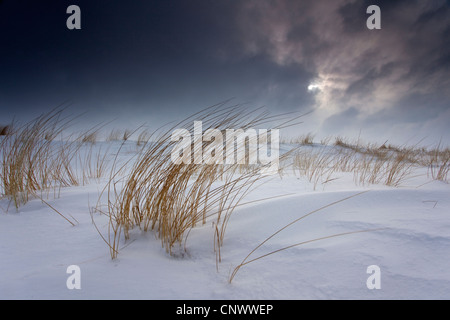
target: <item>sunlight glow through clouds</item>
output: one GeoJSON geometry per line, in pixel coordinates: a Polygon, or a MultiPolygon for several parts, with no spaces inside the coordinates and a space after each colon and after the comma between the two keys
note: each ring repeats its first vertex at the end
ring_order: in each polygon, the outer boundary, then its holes
{"type": "Polygon", "coordinates": [[[307,88],[308,88],[308,91],[317,92],[315,91],[320,91],[321,88],[319,84],[315,83],[310,83],[312,84],[309,84],[307,88]]]}

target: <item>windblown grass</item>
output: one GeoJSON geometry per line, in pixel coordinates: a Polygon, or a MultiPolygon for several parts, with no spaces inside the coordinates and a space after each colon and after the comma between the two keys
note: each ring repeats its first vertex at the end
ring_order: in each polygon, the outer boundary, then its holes
{"type": "Polygon", "coordinates": [[[71,165],[71,160],[78,149],[78,145],[72,142],[54,141],[69,124],[71,119],[62,117],[62,110],[56,109],[40,116],[21,127],[16,123],[11,126],[15,129],[2,139],[0,146],[1,160],[1,171],[0,176],[2,192],[4,196],[8,197],[13,201],[16,208],[27,202],[30,196],[42,190],[64,186],[77,185],[78,181],[71,165]]]}
{"type": "MultiPolygon", "coordinates": [[[[171,152],[176,142],[171,140],[171,133],[178,128],[190,128],[194,120],[202,121],[204,130],[217,129],[224,133],[227,128],[249,129],[283,118],[270,116],[263,112],[247,111],[241,106],[227,106],[223,103],[211,107],[197,113],[166,130],[153,133],[152,139],[141,152],[133,165],[120,190],[116,188],[118,184],[114,172],[118,168],[113,168],[107,190],[108,194],[107,214],[110,218],[110,230],[108,236],[104,238],[109,246],[112,259],[117,257],[119,242],[122,235],[128,240],[130,230],[137,227],[144,231],[153,231],[161,241],[162,247],[170,254],[176,254],[173,248],[182,248],[186,241],[190,229],[197,225],[206,223],[207,219],[212,219],[214,226],[214,245],[217,255],[217,260],[220,261],[220,248],[223,244],[227,224],[234,209],[256,182],[264,177],[261,173],[262,165],[248,166],[243,172],[241,164],[177,164],[171,161],[171,152]]],[[[200,148],[207,148],[210,142],[198,141],[191,143],[192,155],[200,148]]],[[[247,141],[245,148],[251,150],[251,141],[247,141]]],[[[246,157],[252,156],[246,152],[246,157]]],[[[280,125],[287,125],[286,121],[280,125]]],[[[191,129],[191,136],[195,132],[191,129]]]]}
{"type": "Polygon", "coordinates": [[[71,186],[75,186],[88,183],[89,179],[94,178],[98,179],[105,173],[107,152],[97,148],[94,152],[93,145],[98,129],[94,128],[76,137],[72,134],[64,137],[65,131],[75,119],[75,117],[62,115],[66,109],[58,107],[22,125],[14,123],[8,127],[8,134],[0,138],[0,187],[3,197],[9,198],[16,208],[28,202],[30,198],[42,198],[45,194],[50,195],[53,190],[54,197],[58,195],[61,188],[71,186]],[[89,148],[89,152],[81,152],[85,145],[89,148]]]}
{"type": "Polygon", "coordinates": [[[369,191],[364,191],[359,193],[349,196],[321,207],[308,213],[303,215],[287,224],[273,233],[260,243],[242,260],[240,264],[235,267],[230,276],[229,281],[231,283],[239,270],[244,266],[248,264],[269,256],[291,248],[316,241],[323,240],[335,237],[370,231],[381,230],[379,229],[367,229],[363,230],[340,233],[317,238],[304,241],[283,247],[279,249],[270,252],[259,256],[255,258],[251,259],[250,258],[254,253],[266,243],[280,233],[298,222],[316,213],[341,202],[346,201],[350,199],[368,192],[369,191]]]}
{"type": "Polygon", "coordinates": [[[94,131],[90,132],[88,130],[88,132],[84,134],[84,135],[80,137],[81,142],[84,143],[89,143],[94,144],[97,142],[98,138],[98,131],[94,131]]]}
{"type": "Polygon", "coordinates": [[[129,129],[122,130],[116,129],[112,129],[108,136],[107,135],[106,140],[107,142],[116,141],[125,141],[129,140],[134,131],[133,131],[129,129]]]}
{"type": "Polygon", "coordinates": [[[146,145],[149,141],[151,137],[151,135],[147,130],[143,130],[138,136],[136,143],[138,147],[142,147],[146,145]]]}
{"type": "Polygon", "coordinates": [[[116,129],[112,129],[110,133],[106,139],[107,142],[116,141],[120,141],[121,139],[121,134],[122,134],[120,130],[116,129]]]}
{"type": "Polygon", "coordinates": [[[440,148],[440,143],[435,149],[428,151],[424,157],[422,157],[426,160],[422,160],[428,168],[428,173],[434,180],[438,180],[448,182],[448,175],[450,168],[450,149],[448,148],[444,149],[440,148]]]}
{"type": "Polygon", "coordinates": [[[439,147],[429,150],[424,148],[387,145],[386,143],[379,145],[372,143],[364,144],[358,140],[352,143],[341,137],[337,137],[332,150],[324,146],[310,147],[304,145],[293,156],[293,170],[306,178],[313,184],[315,190],[319,184],[324,184],[337,179],[340,172],[349,172],[353,174],[354,182],[359,185],[380,184],[396,187],[401,185],[414,175],[418,168],[428,168],[428,175],[434,180],[448,181],[448,173],[450,169],[450,154],[449,149],[443,149],[439,147]]]}
{"type": "Polygon", "coordinates": [[[294,171],[298,171],[299,175],[307,178],[309,182],[313,183],[314,190],[318,187],[319,182],[323,184],[328,182],[331,178],[331,174],[335,171],[331,164],[331,163],[335,155],[329,153],[326,149],[321,149],[317,150],[313,149],[305,150],[301,149],[294,155],[293,164],[294,171]]]}
{"type": "Polygon", "coordinates": [[[78,171],[78,180],[81,180],[83,185],[87,184],[93,179],[99,181],[107,172],[107,168],[110,146],[107,146],[105,151],[102,147],[95,147],[91,144],[80,147],[78,154],[78,161],[80,168],[78,171]],[[87,147],[87,150],[82,150],[87,147]]]}
{"type": "Polygon", "coordinates": [[[5,136],[9,135],[11,131],[11,127],[8,125],[4,126],[0,126],[0,136],[5,136]]]}
{"type": "Polygon", "coordinates": [[[281,139],[281,143],[289,144],[308,145],[312,145],[314,142],[314,135],[311,133],[306,133],[308,134],[304,134],[297,137],[291,138],[283,138],[281,139]]]}

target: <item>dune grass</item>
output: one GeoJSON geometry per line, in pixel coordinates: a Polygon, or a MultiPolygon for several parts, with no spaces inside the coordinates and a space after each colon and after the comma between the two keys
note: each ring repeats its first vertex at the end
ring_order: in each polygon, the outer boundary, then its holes
{"type": "Polygon", "coordinates": [[[448,182],[448,173],[450,169],[450,150],[438,147],[429,150],[413,146],[398,146],[383,144],[369,143],[365,144],[360,141],[351,142],[343,137],[336,137],[333,150],[318,146],[313,148],[302,145],[294,155],[292,161],[294,172],[307,178],[309,182],[313,183],[314,190],[321,184],[323,185],[337,178],[340,172],[349,172],[353,174],[355,184],[359,185],[382,184],[395,187],[400,186],[413,176],[416,169],[424,167],[428,169],[428,176],[434,180],[448,182]]]}
{"type": "Polygon", "coordinates": [[[98,129],[94,128],[78,135],[72,134],[65,136],[65,132],[77,118],[69,115],[64,115],[65,108],[58,107],[24,124],[14,123],[8,126],[8,133],[0,138],[0,187],[2,196],[10,199],[16,208],[27,203],[30,198],[40,198],[52,194],[56,197],[62,187],[75,186],[88,183],[91,178],[98,178],[105,173],[107,152],[97,148],[94,152],[93,144],[97,135],[98,129]],[[86,145],[90,150],[86,152],[82,150],[86,145]]]}
{"type": "Polygon", "coordinates": [[[441,148],[439,143],[437,147],[425,153],[425,154],[422,158],[422,163],[428,167],[428,173],[431,178],[435,180],[448,181],[448,175],[450,168],[450,148],[444,148],[446,149],[441,148]]]}
{"type": "MultiPolygon", "coordinates": [[[[153,231],[161,241],[161,245],[170,254],[176,254],[173,248],[183,248],[190,229],[197,225],[206,223],[207,219],[213,220],[214,228],[213,239],[218,261],[220,261],[220,248],[223,244],[226,226],[234,209],[256,182],[264,177],[261,173],[262,165],[247,166],[244,171],[241,164],[177,164],[171,161],[171,152],[176,142],[171,140],[171,133],[178,128],[191,128],[190,132],[193,136],[192,121],[197,120],[202,121],[204,129],[216,129],[223,132],[228,128],[238,128],[244,130],[260,126],[272,120],[279,120],[284,118],[270,116],[266,113],[253,110],[248,111],[240,105],[228,106],[222,103],[203,110],[167,129],[152,133],[152,142],[148,142],[134,163],[120,190],[116,188],[118,182],[112,170],[107,190],[108,196],[107,213],[110,218],[110,229],[107,239],[112,258],[117,257],[120,236],[129,239],[129,231],[136,227],[144,231],[153,231]]],[[[194,155],[197,148],[206,148],[209,142],[195,141],[191,145],[194,155]]],[[[250,141],[246,142],[245,148],[250,149],[250,141]]],[[[246,153],[247,159],[252,155],[246,153]]]]}
{"type": "Polygon", "coordinates": [[[0,126],[0,136],[6,136],[10,134],[11,129],[12,128],[8,125],[4,126],[0,126]]]}
{"type": "Polygon", "coordinates": [[[230,276],[229,280],[230,284],[234,278],[241,267],[250,263],[279,252],[297,246],[312,242],[339,236],[366,231],[370,230],[365,230],[349,232],[322,237],[301,242],[297,243],[275,250],[252,259],[249,259],[254,253],[266,243],[284,230],[290,227],[300,221],[310,216],[327,208],[350,199],[368,192],[369,191],[364,191],[344,198],[333,202],[323,206],[315,210],[309,212],[292,221],[280,228],[265,239],[261,242],[242,260],[240,264],[236,266],[230,276]]]}
{"type": "Polygon", "coordinates": [[[71,119],[63,116],[61,109],[56,109],[40,116],[26,124],[21,126],[16,123],[12,125],[11,133],[2,138],[0,146],[1,160],[2,166],[0,176],[3,195],[10,198],[14,203],[16,208],[28,201],[29,197],[39,191],[54,187],[74,185],[78,184],[77,178],[71,167],[70,162],[78,147],[74,142],[54,141],[70,123],[71,119]]]}

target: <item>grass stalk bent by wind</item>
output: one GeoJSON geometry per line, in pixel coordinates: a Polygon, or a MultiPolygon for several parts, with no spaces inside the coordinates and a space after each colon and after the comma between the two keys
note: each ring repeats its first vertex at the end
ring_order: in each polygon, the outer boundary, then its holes
{"type": "MultiPolygon", "coordinates": [[[[176,141],[171,141],[171,133],[178,128],[191,128],[190,133],[194,134],[192,127],[193,120],[202,121],[204,130],[214,129],[224,133],[229,128],[237,128],[245,130],[265,124],[272,120],[285,119],[271,116],[264,112],[248,111],[239,105],[229,107],[223,103],[208,108],[187,118],[168,129],[152,135],[153,141],[148,143],[138,156],[120,191],[116,187],[117,183],[112,172],[108,190],[108,213],[110,220],[109,246],[112,258],[117,257],[119,240],[122,235],[128,240],[130,229],[137,227],[144,231],[154,231],[162,245],[169,254],[173,254],[176,244],[180,247],[185,243],[190,229],[197,225],[206,223],[207,219],[213,219],[215,227],[213,240],[219,260],[227,223],[234,209],[256,182],[264,177],[261,173],[264,165],[248,166],[244,172],[241,164],[193,163],[174,163],[171,157],[176,141]]],[[[195,141],[190,144],[193,158],[198,148],[204,150],[212,142],[204,141],[195,141]]],[[[252,149],[251,141],[247,141],[244,147],[247,151],[252,149]]],[[[246,159],[252,155],[247,152],[246,159]]]]}

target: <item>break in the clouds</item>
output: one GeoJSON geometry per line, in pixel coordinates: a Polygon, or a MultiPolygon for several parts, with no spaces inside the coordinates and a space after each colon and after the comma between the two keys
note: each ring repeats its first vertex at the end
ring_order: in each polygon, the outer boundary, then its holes
{"type": "Polygon", "coordinates": [[[285,134],[294,135],[310,131],[319,135],[361,135],[369,139],[408,142],[426,138],[450,140],[450,15],[449,2],[442,0],[405,1],[315,0],[214,0],[85,1],[21,1],[5,0],[0,3],[0,114],[3,119],[10,117],[13,111],[23,115],[47,109],[69,99],[76,110],[87,110],[94,120],[107,120],[117,117],[123,125],[137,125],[143,122],[155,125],[192,113],[209,105],[231,98],[237,103],[248,103],[253,107],[265,106],[274,113],[287,111],[314,112],[306,117],[303,125],[292,128],[285,134]],[[81,8],[81,30],[67,30],[66,25],[66,8],[75,3],[81,8]],[[374,4],[381,8],[381,30],[370,30],[366,27],[367,7],[374,4]]]}
{"type": "Polygon", "coordinates": [[[392,127],[391,133],[400,133],[401,129],[421,130],[425,136],[430,128],[434,136],[440,133],[448,138],[450,99],[450,12],[448,3],[444,1],[293,1],[285,0],[267,1],[255,0],[243,2],[239,22],[242,28],[242,45],[248,55],[265,54],[280,66],[301,65],[314,75],[308,89],[315,98],[314,106],[323,130],[329,132],[345,130],[349,132],[360,129],[380,133],[392,127]],[[370,30],[365,27],[367,17],[366,8],[372,4],[377,4],[381,9],[381,30],[370,30]],[[437,130],[432,124],[439,124],[437,130]]]}

